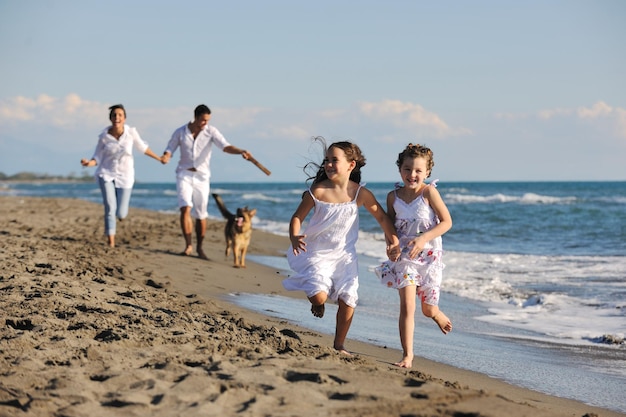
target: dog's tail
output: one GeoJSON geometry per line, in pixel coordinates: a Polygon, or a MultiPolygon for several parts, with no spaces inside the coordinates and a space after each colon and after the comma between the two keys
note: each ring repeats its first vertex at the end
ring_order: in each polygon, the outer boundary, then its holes
{"type": "Polygon", "coordinates": [[[216,202],[216,204],[219,210],[224,218],[229,219],[233,218],[234,216],[226,207],[224,203],[219,195],[215,193],[212,194],[216,202]]]}

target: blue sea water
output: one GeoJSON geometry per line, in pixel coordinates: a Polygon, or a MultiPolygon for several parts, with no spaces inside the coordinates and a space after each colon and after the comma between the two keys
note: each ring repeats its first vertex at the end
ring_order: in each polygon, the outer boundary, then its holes
{"type": "MultiPolygon", "coordinates": [[[[444,336],[430,320],[417,316],[415,342],[416,354],[442,363],[480,372],[522,386],[626,413],[626,213],[626,182],[440,182],[438,188],[453,217],[454,227],[443,236],[445,268],[440,308],[454,321],[454,331],[444,336]]],[[[387,289],[377,282],[373,269],[384,257],[384,242],[378,224],[363,210],[358,246],[360,269],[359,303],[349,337],[400,350],[397,331],[398,297],[396,291],[387,289]]],[[[212,183],[212,191],[220,194],[228,207],[250,206],[257,209],[254,228],[287,236],[289,220],[307,185],[299,183],[212,183]]],[[[306,298],[290,298],[261,294],[232,294],[232,302],[329,334],[334,331],[333,305],[323,320],[312,318],[306,298]]],[[[66,197],[101,202],[100,191],[95,183],[8,183],[0,185],[0,195],[66,197]]],[[[175,183],[137,183],[133,192],[131,206],[177,214],[175,183]]],[[[287,275],[289,270],[282,252],[273,257],[248,255],[250,260],[270,265],[287,275]]],[[[393,183],[367,183],[368,187],[382,204],[393,183]]],[[[211,201],[209,212],[215,219],[222,219],[211,201]]]]}

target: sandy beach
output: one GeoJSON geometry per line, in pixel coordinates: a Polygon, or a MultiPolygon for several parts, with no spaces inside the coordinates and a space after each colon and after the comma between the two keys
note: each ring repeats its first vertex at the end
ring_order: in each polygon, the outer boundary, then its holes
{"type": "MultiPolygon", "coordinates": [[[[223,221],[210,222],[204,247],[210,261],[177,255],[184,248],[177,216],[131,208],[129,218],[118,224],[116,249],[105,246],[101,205],[80,200],[39,198],[0,197],[0,304],[3,314],[0,336],[0,416],[324,416],[505,416],[510,417],[533,416],[624,416],[616,412],[520,388],[486,376],[417,358],[411,370],[393,367],[401,352],[351,340],[348,335],[347,348],[355,353],[351,358],[332,350],[332,336],[300,328],[285,321],[251,312],[228,302],[228,295],[239,292],[277,294],[303,298],[304,294],[285,292],[277,270],[248,261],[247,269],[235,269],[224,255],[223,221]]],[[[287,249],[288,239],[254,230],[249,254],[277,256],[287,249]]],[[[335,321],[327,319],[332,333],[335,321]]]]}

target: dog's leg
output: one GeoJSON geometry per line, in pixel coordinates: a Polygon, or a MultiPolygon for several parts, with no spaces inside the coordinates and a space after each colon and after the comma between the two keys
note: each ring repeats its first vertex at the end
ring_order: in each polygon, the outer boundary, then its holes
{"type": "Polygon", "coordinates": [[[227,256],[229,255],[232,242],[227,235],[226,240],[225,257],[229,257],[227,256]]]}
{"type": "Polygon", "coordinates": [[[240,253],[240,265],[242,268],[246,268],[245,261],[248,245],[244,245],[246,244],[242,245],[241,244],[240,253]]]}
{"type": "Polygon", "coordinates": [[[239,256],[240,252],[240,249],[236,242],[237,241],[233,242],[233,252],[234,266],[235,268],[239,268],[240,266],[240,260],[239,256]]]}

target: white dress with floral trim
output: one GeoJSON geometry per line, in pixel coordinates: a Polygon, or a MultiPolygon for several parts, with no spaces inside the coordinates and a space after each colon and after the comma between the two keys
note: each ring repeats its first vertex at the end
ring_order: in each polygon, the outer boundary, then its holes
{"type": "MultiPolygon", "coordinates": [[[[382,284],[389,288],[399,289],[411,285],[420,286],[418,293],[423,302],[433,305],[438,305],[439,295],[442,278],[442,271],[445,266],[442,260],[443,249],[441,236],[427,242],[423,249],[413,260],[408,257],[409,250],[408,243],[420,234],[429,230],[438,224],[439,220],[433,210],[423,196],[423,192],[408,204],[397,196],[397,188],[393,207],[396,214],[395,225],[398,235],[401,251],[401,255],[397,262],[385,261],[375,269],[376,273],[382,284]]],[[[436,186],[436,180],[432,182],[427,186],[436,186]]]]}

